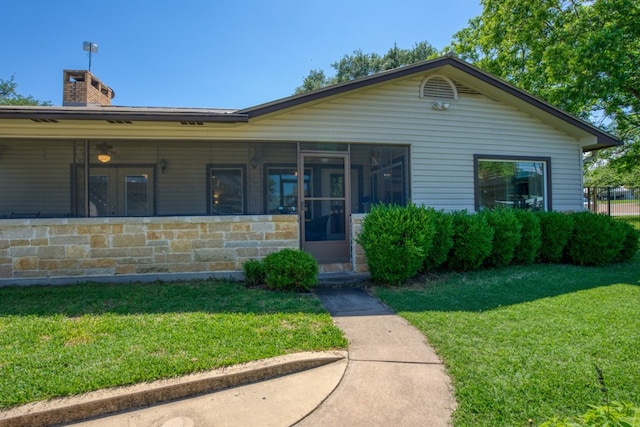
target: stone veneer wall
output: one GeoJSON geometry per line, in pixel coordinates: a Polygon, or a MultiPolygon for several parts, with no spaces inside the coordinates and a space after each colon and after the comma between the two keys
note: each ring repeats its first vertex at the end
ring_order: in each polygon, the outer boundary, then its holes
{"type": "Polygon", "coordinates": [[[362,224],[364,220],[365,214],[352,214],[351,221],[351,254],[353,269],[354,272],[368,272],[369,270],[364,250],[356,241],[358,235],[362,228],[362,224]]]}
{"type": "Polygon", "coordinates": [[[174,273],[201,273],[225,271],[241,271],[243,262],[248,259],[261,258],[269,253],[285,248],[299,248],[298,215],[260,215],[256,216],[223,216],[124,218],[9,219],[0,221],[0,284],[17,283],[49,278],[87,278],[106,276],[147,275],[168,275],[174,273]]]}

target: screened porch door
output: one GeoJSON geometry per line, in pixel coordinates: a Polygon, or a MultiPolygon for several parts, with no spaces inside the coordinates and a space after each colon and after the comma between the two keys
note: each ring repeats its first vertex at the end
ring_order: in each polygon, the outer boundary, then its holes
{"type": "Polygon", "coordinates": [[[303,250],[309,253],[320,263],[344,263],[349,262],[350,256],[349,243],[350,235],[348,218],[350,217],[350,178],[348,153],[306,153],[302,152],[300,164],[305,174],[310,173],[308,185],[301,182],[306,177],[298,176],[299,195],[301,202],[299,211],[301,224],[302,244],[303,250]]]}
{"type": "Polygon", "coordinates": [[[91,169],[89,185],[89,204],[90,216],[152,216],[154,203],[153,196],[153,167],[113,167],[99,167],[91,169]]]}

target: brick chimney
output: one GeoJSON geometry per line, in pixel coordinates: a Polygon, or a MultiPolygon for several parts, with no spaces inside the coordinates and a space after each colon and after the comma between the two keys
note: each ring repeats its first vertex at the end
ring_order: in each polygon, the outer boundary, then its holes
{"type": "Polygon", "coordinates": [[[115,95],[114,91],[102,82],[90,72],[86,70],[64,70],[63,77],[63,106],[89,106],[94,105],[107,106],[111,105],[111,100],[115,95]]]}

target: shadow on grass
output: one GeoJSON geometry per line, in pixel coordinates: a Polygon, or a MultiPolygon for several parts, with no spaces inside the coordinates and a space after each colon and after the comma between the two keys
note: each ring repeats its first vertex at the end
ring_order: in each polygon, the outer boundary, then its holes
{"type": "Polygon", "coordinates": [[[201,312],[208,313],[250,313],[257,314],[280,313],[320,313],[324,311],[319,302],[310,294],[271,291],[255,288],[246,288],[242,283],[202,280],[202,281],[119,284],[106,284],[90,283],[56,286],[18,286],[0,287],[0,316],[15,315],[25,315],[48,316],[57,314],[74,317],[90,314],[103,314],[110,313],[123,315],[132,314],[201,312]]]}
{"type": "Polygon", "coordinates": [[[374,288],[374,293],[397,311],[457,311],[480,312],[593,288],[617,284],[640,285],[640,252],[632,262],[608,265],[603,267],[585,267],[566,265],[537,264],[530,266],[515,266],[501,269],[476,271],[462,274],[454,273],[445,273],[428,275],[416,280],[409,286],[398,288],[374,288]]]}

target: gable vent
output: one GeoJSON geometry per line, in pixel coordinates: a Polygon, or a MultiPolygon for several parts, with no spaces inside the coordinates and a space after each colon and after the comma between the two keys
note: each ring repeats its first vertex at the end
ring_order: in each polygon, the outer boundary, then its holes
{"type": "Polygon", "coordinates": [[[431,100],[452,101],[457,99],[457,92],[455,84],[449,79],[443,76],[436,75],[427,77],[423,82],[421,86],[421,92],[420,94],[421,98],[425,98],[431,100]]]}

